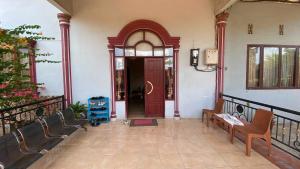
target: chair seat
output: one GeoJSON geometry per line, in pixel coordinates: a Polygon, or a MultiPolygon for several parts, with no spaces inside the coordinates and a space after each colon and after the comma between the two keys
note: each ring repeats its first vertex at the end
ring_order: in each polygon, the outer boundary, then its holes
{"type": "Polygon", "coordinates": [[[41,155],[43,154],[34,153],[36,154],[29,154],[24,156],[24,157],[17,161],[13,163],[8,165],[9,166],[5,166],[5,169],[24,169],[29,167],[29,166],[43,156],[41,155]]]}
{"type": "Polygon", "coordinates": [[[78,125],[83,126],[89,122],[86,120],[75,120],[73,121],[66,121],[66,124],[69,125],[78,125]]]}
{"type": "Polygon", "coordinates": [[[58,131],[52,132],[51,133],[52,136],[57,136],[68,135],[69,136],[70,135],[78,129],[75,127],[70,127],[72,126],[68,127],[65,127],[58,131]]]}
{"type": "Polygon", "coordinates": [[[263,135],[264,133],[265,132],[261,130],[252,125],[247,124],[243,126],[236,126],[238,125],[234,126],[234,128],[235,130],[240,132],[246,134],[250,133],[253,134],[263,135]]]}
{"type": "Polygon", "coordinates": [[[56,146],[57,145],[62,141],[64,140],[61,138],[49,138],[47,142],[44,142],[44,143],[41,148],[44,149],[49,150],[56,146]]]}

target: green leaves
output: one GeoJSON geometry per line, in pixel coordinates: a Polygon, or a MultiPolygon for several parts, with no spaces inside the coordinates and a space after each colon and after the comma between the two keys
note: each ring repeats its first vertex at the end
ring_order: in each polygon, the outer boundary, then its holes
{"type": "MultiPolygon", "coordinates": [[[[53,55],[50,53],[36,53],[39,49],[34,48],[36,41],[43,40],[55,40],[51,37],[46,37],[42,35],[40,25],[28,25],[24,24],[13,29],[0,29],[0,109],[20,104],[28,101],[34,99],[34,95],[39,84],[34,84],[31,80],[29,68],[32,63],[29,62],[37,57],[49,57],[53,55]]],[[[43,58],[44,59],[37,59],[35,63],[60,63],[57,61],[48,60],[43,58]]]]}

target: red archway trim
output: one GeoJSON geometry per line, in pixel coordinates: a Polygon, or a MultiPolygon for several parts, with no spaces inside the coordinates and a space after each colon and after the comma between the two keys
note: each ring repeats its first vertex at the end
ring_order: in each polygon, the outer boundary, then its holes
{"type": "Polygon", "coordinates": [[[179,108],[178,99],[179,101],[178,90],[178,61],[180,44],[180,37],[172,37],[165,28],[161,25],[153,21],[149,20],[145,20],[141,19],[142,20],[136,20],[126,25],[119,33],[116,37],[108,37],[108,42],[109,42],[108,46],[110,57],[111,79],[111,91],[112,103],[111,120],[114,121],[117,117],[116,113],[115,84],[115,73],[114,48],[117,47],[125,47],[126,42],[129,37],[134,33],[138,31],[143,30],[150,31],[156,34],[161,39],[164,44],[165,47],[172,47],[174,52],[174,60],[175,80],[175,84],[174,89],[175,87],[174,110],[174,115],[175,119],[181,118],[180,117],[179,108]]]}
{"type": "Polygon", "coordinates": [[[181,46],[179,45],[180,39],[180,37],[171,37],[167,30],[161,25],[153,21],[149,20],[136,20],[132,22],[131,22],[124,27],[119,33],[117,37],[108,37],[109,44],[108,46],[109,48],[113,48],[119,46],[125,46],[125,43],[129,36],[133,33],[139,30],[146,30],[151,31],[155,33],[160,37],[163,42],[165,46],[171,46],[176,49],[177,49],[181,46]]]}

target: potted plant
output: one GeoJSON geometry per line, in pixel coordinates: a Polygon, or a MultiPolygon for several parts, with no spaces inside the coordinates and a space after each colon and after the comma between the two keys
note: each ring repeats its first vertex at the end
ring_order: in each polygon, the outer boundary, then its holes
{"type": "Polygon", "coordinates": [[[87,107],[86,105],[81,103],[79,101],[74,104],[71,104],[70,106],[73,111],[74,111],[75,117],[75,118],[79,119],[80,118],[86,118],[87,107]]]}

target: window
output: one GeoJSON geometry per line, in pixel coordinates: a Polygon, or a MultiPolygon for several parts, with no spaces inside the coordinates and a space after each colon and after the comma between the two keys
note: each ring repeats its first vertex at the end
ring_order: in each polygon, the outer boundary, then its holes
{"type": "Polygon", "coordinates": [[[247,89],[287,89],[300,88],[300,72],[299,68],[300,62],[300,57],[299,50],[300,46],[292,46],[270,45],[248,45],[247,73],[247,89]]]}

